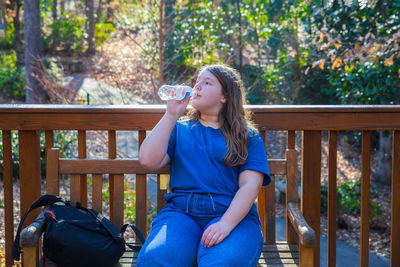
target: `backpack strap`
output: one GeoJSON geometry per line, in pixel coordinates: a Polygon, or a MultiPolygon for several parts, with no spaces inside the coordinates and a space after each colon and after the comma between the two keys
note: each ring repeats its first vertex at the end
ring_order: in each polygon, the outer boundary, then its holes
{"type": "Polygon", "coordinates": [[[120,234],[123,235],[124,235],[128,226],[135,232],[136,236],[139,240],[141,244],[142,245],[133,245],[126,243],[126,247],[127,246],[133,250],[133,251],[138,252],[139,252],[141,248],[145,241],[145,239],[142,233],[141,232],[135,225],[131,224],[125,224],[121,227],[120,234]]]}
{"type": "MultiPolygon", "coordinates": [[[[82,205],[77,205],[76,207],[80,209],[84,210],[89,213],[98,220],[101,224],[110,234],[112,236],[116,239],[117,239],[121,236],[123,236],[128,226],[132,228],[136,235],[139,239],[142,245],[143,243],[144,245],[145,239],[143,235],[138,228],[134,225],[132,225],[126,224],[121,227],[120,231],[116,236],[116,234],[113,228],[111,228],[110,221],[103,216],[102,214],[96,212],[96,211],[80,206],[82,205]]],[[[125,245],[137,252],[141,249],[141,245],[132,245],[125,243],[125,245]]]]}
{"type": "Polygon", "coordinates": [[[30,212],[35,209],[39,207],[45,206],[53,204],[57,202],[63,202],[62,198],[59,197],[54,195],[43,195],[33,202],[29,209],[26,211],[21,219],[20,223],[19,223],[16,235],[13,245],[12,250],[12,255],[14,260],[19,260],[22,250],[19,243],[20,239],[20,233],[22,229],[21,229],[25,219],[30,212]]]}
{"type": "Polygon", "coordinates": [[[114,230],[117,230],[110,225],[111,224],[112,224],[108,219],[101,214],[91,209],[89,209],[79,205],[76,205],[76,208],[83,210],[87,212],[93,216],[107,231],[114,239],[118,239],[119,235],[119,233],[114,230]]]}

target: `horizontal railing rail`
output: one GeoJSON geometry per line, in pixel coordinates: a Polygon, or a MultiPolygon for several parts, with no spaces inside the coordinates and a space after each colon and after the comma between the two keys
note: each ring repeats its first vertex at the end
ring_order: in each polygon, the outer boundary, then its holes
{"type": "MultiPolygon", "coordinates": [[[[123,130],[151,130],[165,112],[165,106],[161,105],[113,106],[54,105],[0,105],[0,129],[5,130],[123,130]]],[[[400,106],[259,106],[255,105],[246,107],[254,113],[254,120],[263,130],[393,130],[398,129],[400,122],[400,106]]]]}
{"type": "MultiPolygon", "coordinates": [[[[295,149],[295,131],[302,131],[301,150],[301,210],[307,222],[316,233],[314,260],[315,266],[319,265],[321,201],[321,149],[322,131],[328,131],[328,266],[336,266],[336,213],[337,207],[336,192],[338,131],[362,131],[361,172],[361,188],[360,266],[368,266],[369,245],[370,185],[371,168],[370,164],[371,132],[379,130],[392,130],[392,184],[391,215],[391,266],[400,266],[400,249],[400,175],[400,106],[246,106],[253,114],[254,121],[263,135],[268,131],[287,131],[287,148],[295,149]]],[[[18,223],[13,214],[13,161],[19,161],[20,199],[21,214],[25,212],[29,206],[41,193],[40,144],[40,132],[45,131],[45,149],[52,148],[54,144],[54,130],[74,130],[78,132],[78,152],[79,164],[94,164],[101,165],[101,160],[88,161],[86,152],[87,146],[86,131],[96,130],[108,131],[108,158],[117,159],[116,131],[138,131],[138,146],[142,143],[146,135],[146,131],[151,130],[164,114],[165,105],[113,106],[52,105],[0,105],[0,130],[2,130],[2,145],[4,198],[6,266],[12,266],[11,249],[14,233],[14,224],[18,223]],[[12,131],[18,131],[18,139],[19,159],[12,157],[12,131]]],[[[146,212],[146,174],[138,173],[136,186],[137,194],[137,213],[146,212]]],[[[140,168],[135,160],[126,168],[140,168]]],[[[66,168],[72,168],[66,160],[61,163],[66,168]]],[[[80,198],[84,204],[88,197],[84,194],[80,198]]],[[[85,191],[85,183],[81,182],[81,193],[85,191]]],[[[146,221],[142,218],[139,223],[145,228],[146,221]]],[[[34,214],[27,219],[27,225],[36,215],[34,214]]],[[[119,166],[124,162],[116,160],[115,164],[119,166]]],[[[81,181],[85,182],[85,174],[81,174],[81,181]]]]}

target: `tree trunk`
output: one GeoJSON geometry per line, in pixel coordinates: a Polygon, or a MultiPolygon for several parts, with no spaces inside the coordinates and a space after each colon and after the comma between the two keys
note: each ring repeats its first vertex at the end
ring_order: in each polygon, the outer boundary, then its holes
{"type": "Polygon", "coordinates": [[[174,25],[174,12],[175,0],[165,0],[164,9],[164,17],[163,21],[164,25],[164,40],[165,40],[172,30],[172,28],[174,25]]]}
{"type": "Polygon", "coordinates": [[[6,6],[4,0],[0,0],[0,6],[1,12],[2,22],[4,26],[4,31],[5,33],[7,29],[7,25],[6,10],[6,6]]]}
{"type": "Polygon", "coordinates": [[[163,0],[161,0],[160,4],[159,15],[160,13],[159,24],[159,81],[160,87],[164,82],[164,44],[163,40],[164,34],[164,11],[165,1],[163,0]]]}
{"type": "Polygon", "coordinates": [[[15,15],[13,19],[14,29],[15,41],[14,46],[16,53],[17,60],[15,64],[19,67],[23,66],[23,60],[24,62],[23,55],[23,51],[21,37],[20,16],[21,0],[15,0],[13,3],[13,10],[15,7],[15,15]]]}
{"type": "Polygon", "coordinates": [[[298,39],[298,19],[296,16],[294,19],[294,30],[292,43],[294,51],[296,52],[295,57],[294,75],[295,81],[295,90],[293,98],[294,102],[299,96],[301,87],[301,75],[300,56],[300,45],[298,39]]]}
{"type": "Polygon", "coordinates": [[[39,78],[41,74],[41,37],[40,14],[40,0],[30,0],[24,2],[24,20],[25,60],[25,66],[26,72],[25,76],[26,80],[26,103],[40,103],[44,102],[45,98],[43,87],[39,82],[39,78]]]}
{"type": "Polygon", "coordinates": [[[65,0],[60,0],[60,9],[61,13],[65,13],[65,0]]]}
{"type": "Polygon", "coordinates": [[[378,183],[386,185],[390,185],[391,181],[392,160],[391,159],[391,135],[390,133],[389,135],[387,131],[379,131],[379,138],[378,161],[378,166],[376,175],[375,179],[378,183]]]}
{"type": "Polygon", "coordinates": [[[242,24],[241,15],[240,6],[240,2],[241,1],[237,0],[237,8],[238,12],[239,36],[239,72],[241,77],[242,77],[242,73],[243,57],[243,51],[242,34],[242,24]]]}
{"type": "Polygon", "coordinates": [[[101,19],[102,13],[102,0],[98,0],[97,14],[96,23],[99,23],[101,19]]]}
{"type": "Polygon", "coordinates": [[[387,14],[389,10],[389,3],[391,3],[387,0],[383,0],[379,1],[379,12],[385,17],[387,17],[387,14]]]}
{"type": "Polygon", "coordinates": [[[53,0],[53,4],[52,11],[53,22],[55,22],[58,18],[57,7],[58,9],[57,4],[58,6],[58,0],[53,0]]]}
{"type": "MultiPolygon", "coordinates": [[[[175,0],[164,0],[163,3],[164,9],[163,13],[162,26],[163,33],[162,34],[162,39],[163,49],[162,53],[163,69],[163,80],[170,80],[170,76],[168,72],[165,72],[166,68],[167,70],[172,63],[173,65],[171,57],[166,59],[165,55],[171,55],[174,48],[170,45],[168,45],[173,32],[175,28],[174,25],[175,0]]],[[[162,12],[161,10],[160,8],[160,12],[162,12]]]]}
{"type": "Polygon", "coordinates": [[[94,54],[95,52],[94,40],[95,36],[95,30],[94,11],[94,0],[85,0],[86,4],[86,11],[88,22],[88,45],[87,54],[94,54]]]}
{"type": "MultiPolygon", "coordinates": [[[[55,23],[57,21],[58,17],[58,9],[57,4],[58,6],[58,0],[53,0],[52,15],[53,19],[53,23],[55,23]]],[[[57,48],[59,41],[58,43],[58,38],[55,38],[57,37],[53,35],[52,45],[52,49],[54,52],[57,48]]],[[[54,29],[53,27],[53,31],[58,31],[58,29],[54,29]]]]}
{"type": "Polygon", "coordinates": [[[114,12],[113,7],[112,9],[111,2],[114,0],[107,0],[107,22],[111,22],[111,23],[113,22],[114,12]]]}

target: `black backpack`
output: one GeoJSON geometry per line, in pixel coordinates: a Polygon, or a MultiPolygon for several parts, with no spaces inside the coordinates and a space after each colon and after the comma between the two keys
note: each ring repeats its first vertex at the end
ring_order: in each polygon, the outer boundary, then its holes
{"type": "MultiPolygon", "coordinates": [[[[124,225],[119,232],[111,221],[95,211],[81,206],[78,202],[75,208],[70,205],[69,201],[64,202],[61,198],[53,195],[44,195],[33,203],[27,212],[23,216],[19,225],[14,243],[12,252],[14,260],[18,260],[20,256],[21,250],[19,243],[21,227],[28,213],[38,207],[46,206],[44,210],[45,222],[45,227],[43,241],[43,251],[45,256],[61,267],[99,266],[110,267],[116,265],[125,251],[125,244],[137,252],[140,250],[140,246],[133,246],[126,244],[123,235],[128,225],[124,225]]],[[[144,237],[135,226],[130,225],[142,243],[144,243],[144,237]]]]}

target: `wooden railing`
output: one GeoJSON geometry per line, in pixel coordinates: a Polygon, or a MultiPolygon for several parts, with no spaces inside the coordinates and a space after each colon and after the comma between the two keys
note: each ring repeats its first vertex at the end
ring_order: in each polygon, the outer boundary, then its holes
{"type": "MultiPolygon", "coordinates": [[[[371,169],[370,164],[371,131],[380,130],[393,130],[391,224],[391,266],[400,266],[400,194],[400,106],[248,106],[254,113],[254,119],[263,135],[268,131],[288,131],[287,148],[295,148],[295,131],[302,131],[301,158],[301,209],[305,218],[316,234],[317,248],[314,254],[314,265],[319,267],[320,249],[320,222],[321,154],[321,143],[322,131],[328,131],[329,138],[328,175],[328,266],[336,266],[336,214],[337,204],[336,197],[337,141],[338,131],[349,130],[362,132],[362,176],[360,251],[360,266],[368,266],[370,202],[369,198],[371,169]]],[[[138,131],[139,146],[146,136],[146,130],[151,130],[165,112],[165,106],[74,106],[52,105],[0,105],[0,127],[2,131],[5,228],[6,266],[12,266],[11,249],[14,235],[13,226],[19,222],[13,215],[12,131],[18,131],[19,159],[13,159],[19,161],[20,199],[21,214],[25,212],[32,202],[41,194],[40,143],[40,132],[45,131],[45,148],[54,147],[54,130],[78,130],[78,158],[86,158],[86,130],[99,130],[108,131],[108,158],[116,158],[116,132],[121,130],[138,131]]],[[[137,203],[136,210],[137,217],[136,224],[142,229],[146,229],[146,216],[147,208],[145,179],[137,179],[136,190],[137,203]]],[[[81,187],[80,192],[83,205],[87,202],[86,185],[86,177],[82,176],[80,180],[81,187]]],[[[113,187],[120,187],[122,184],[110,185],[110,216],[113,217],[113,187]]],[[[37,214],[31,214],[26,223],[30,223],[37,214]]]]}

